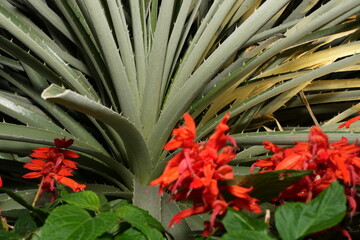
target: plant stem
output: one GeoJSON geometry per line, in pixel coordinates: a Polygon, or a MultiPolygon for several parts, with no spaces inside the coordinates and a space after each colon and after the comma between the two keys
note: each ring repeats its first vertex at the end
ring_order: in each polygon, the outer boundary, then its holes
{"type": "Polygon", "coordinates": [[[44,181],[44,177],[43,177],[39,185],[39,187],[33,202],[32,205],[34,208],[35,206],[35,204],[37,201],[42,192],[42,186],[44,181]]]}

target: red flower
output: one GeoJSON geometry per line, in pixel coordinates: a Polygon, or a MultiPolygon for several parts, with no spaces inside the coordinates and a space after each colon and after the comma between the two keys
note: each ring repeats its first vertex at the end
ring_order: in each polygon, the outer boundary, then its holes
{"type": "MultiPolygon", "coordinates": [[[[24,165],[23,167],[33,171],[22,176],[25,178],[41,178],[41,182],[39,188],[38,195],[41,195],[43,191],[50,192],[54,195],[51,201],[55,200],[56,194],[55,182],[58,182],[69,187],[76,192],[84,189],[86,185],[78,183],[68,177],[73,175],[72,173],[74,169],[78,169],[76,168],[77,163],[71,160],[64,159],[68,157],[75,158],[79,157],[79,155],[69,150],[60,149],[68,147],[73,143],[72,139],[66,141],[65,139],[55,139],[54,142],[57,147],[46,147],[35,149],[30,156],[38,159],[34,159],[24,165]]],[[[36,198],[34,202],[36,202],[36,198]]]]}
{"type": "Polygon", "coordinates": [[[180,148],[185,148],[192,147],[196,145],[196,142],[194,142],[194,138],[196,137],[196,128],[194,120],[191,118],[190,114],[187,113],[184,115],[185,125],[176,129],[174,129],[172,134],[174,137],[174,139],[168,142],[164,147],[164,149],[168,150],[172,150],[182,147],[180,148]]]}
{"type": "Polygon", "coordinates": [[[206,227],[203,233],[204,237],[212,232],[219,223],[215,221],[217,217],[223,215],[226,211],[227,207],[232,207],[236,209],[245,209],[255,212],[261,212],[256,199],[249,196],[250,189],[234,186],[223,186],[222,182],[234,178],[232,167],[226,164],[236,156],[232,149],[236,146],[235,139],[225,134],[229,130],[229,126],[226,124],[229,118],[227,113],[217,127],[215,132],[210,136],[208,142],[196,143],[194,140],[196,136],[196,127],[194,121],[188,113],[184,114],[185,126],[181,126],[173,131],[174,138],[166,144],[164,148],[168,150],[174,150],[181,147],[181,152],[177,153],[167,164],[162,175],[157,179],[153,180],[149,185],[160,185],[159,193],[163,192],[166,187],[170,191],[174,200],[178,201],[186,199],[192,199],[193,203],[193,207],[182,211],[175,215],[170,222],[169,227],[174,223],[179,223],[181,219],[194,215],[207,212],[211,212],[210,221],[206,223],[206,227]],[[223,195],[226,190],[232,196],[232,200],[227,201],[223,195]],[[234,146],[225,146],[228,141],[234,146]]]}
{"type": "Polygon", "coordinates": [[[286,149],[281,148],[271,143],[264,141],[265,148],[269,149],[275,153],[270,158],[259,160],[253,164],[252,169],[255,167],[260,167],[262,172],[284,169],[307,170],[313,170],[313,174],[307,176],[302,179],[282,192],[275,200],[283,201],[289,199],[300,201],[309,201],[320,193],[329,186],[334,181],[338,179],[343,183],[348,201],[350,207],[354,213],[357,205],[355,200],[356,192],[356,184],[360,183],[360,160],[359,156],[360,148],[356,143],[349,144],[347,138],[343,138],[337,142],[329,143],[327,135],[321,131],[319,127],[315,126],[310,129],[309,142],[297,142],[294,147],[286,149]]]}

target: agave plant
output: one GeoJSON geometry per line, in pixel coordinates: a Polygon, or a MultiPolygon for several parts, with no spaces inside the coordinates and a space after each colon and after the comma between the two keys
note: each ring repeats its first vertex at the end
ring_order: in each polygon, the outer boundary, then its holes
{"type": "MultiPolygon", "coordinates": [[[[162,200],[156,195],[157,190],[145,187],[150,181],[161,174],[165,161],[172,156],[162,147],[170,138],[172,130],[186,111],[198,122],[198,140],[206,138],[226,112],[230,112],[232,133],[242,148],[233,164],[236,173],[247,174],[249,162],[266,154],[261,145],[263,140],[267,139],[277,144],[288,145],[306,138],[307,132],[301,131],[312,125],[324,125],[331,139],[339,139],[342,135],[353,141],[359,136],[353,132],[335,131],[337,124],[360,110],[358,89],[360,85],[358,77],[360,62],[359,20],[360,4],[359,0],[265,0],[164,1],[150,0],[123,1],[119,0],[58,0],[54,1],[22,0],[5,0],[0,2],[0,68],[0,111],[4,120],[0,125],[1,168],[5,186],[11,183],[27,196],[36,185],[21,181],[22,163],[30,160],[25,157],[35,148],[52,144],[54,138],[65,137],[75,139],[72,149],[82,156],[78,161],[81,169],[78,177],[89,184],[89,188],[113,196],[132,199],[133,203],[148,210],[158,220],[179,211],[179,206],[162,200]]],[[[4,195],[2,210],[11,210],[18,207],[4,195]]],[[[173,234],[185,234],[189,227],[183,223],[173,234]]],[[[196,224],[189,222],[190,228],[196,229],[196,224]]]]}

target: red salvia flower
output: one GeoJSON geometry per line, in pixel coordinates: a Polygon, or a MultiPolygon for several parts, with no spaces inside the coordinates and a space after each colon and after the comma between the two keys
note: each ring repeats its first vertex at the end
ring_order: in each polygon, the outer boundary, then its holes
{"type": "Polygon", "coordinates": [[[34,201],[35,204],[38,196],[40,196],[44,191],[52,193],[53,195],[51,202],[55,199],[56,193],[55,182],[58,182],[69,187],[76,192],[84,189],[86,185],[78,183],[67,177],[73,176],[72,171],[78,168],[76,167],[77,163],[71,160],[64,158],[77,158],[80,156],[76,153],[69,150],[61,149],[69,147],[73,143],[73,139],[68,140],[62,139],[55,139],[54,142],[56,147],[46,147],[35,149],[30,156],[36,158],[30,161],[32,162],[24,164],[24,168],[34,171],[23,175],[23,178],[41,178],[41,182],[39,188],[37,196],[34,201]]]}
{"type": "Polygon", "coordinates": [[[265,147],[274,153],[270,158],[259,160],[253,164],[252,169],[255,167],[260,167],[260,172],[284,169],[307,170],[313,170],[313,173],[305,177],[295,184],[286,189],[274,200],[279,201],[292,200],[308,202],[329,186],[333,181],[338,180],[344,185],[350,209],[354,214],[357,206],[356,199],[356,184],[360,184],[360,146],[355,143],[350,144],[345,137],[336,142],[329,143],[328,137],[319,127],[315,126],[310,129],[309,142],[297,142],[294,147],[286,149],[280,147],[265,140],[264,143],[265,147]]]}
{"type": "Polygon", "coordinates": [[[257,199],[250,197],[249,193],[252,189],[235,186],[226,186],[221,182],[234,178],[232,167],[226,164],[236,157],[232,147],[237,148],[234,138],[225,134],[229,129],[227,122],[230,114],[226,114],[217,127],[215,132],[210,136],[208,141],[199,143],[195,142],[196,132],[195,122],[187,112],[184,116],[185,125],[173,130],[173,138],[163,148],[169,150],[182,149],[167,164],[162,175],[150,183],[152,185],[160,185],[159,193],[163,192],[166,187],[172,195],[172,199],[178,201],[186,199],[192,199],[193,203],[193,207],[182,211],[175,215],[170,222],[169,228],[175,223],[179,223],[181,219],[194,215],[207,212],[211,212],[210,221],[205,223],[206,228],[204,229],[203,236],[210,235],[220,223],[215,221],[217,217],[225,214],[227,207],[231,207],[235,209],[246,209],[257,213],[261,211],[257,199]],[[227,201],[224,196],[225,191],[234,197],[231,201],[227,201]],[[227,142],[231,142],[232,146],[225,146],[227,142]]]}

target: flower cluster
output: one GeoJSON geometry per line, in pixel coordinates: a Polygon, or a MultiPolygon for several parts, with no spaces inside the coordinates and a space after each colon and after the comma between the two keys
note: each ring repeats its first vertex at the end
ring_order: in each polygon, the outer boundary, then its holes
{"type": "Polygon", "coordinates": [[[317,195],[329,186],[333,181],[338,180],[344,185],[348,202],[353,214],[357,208],[356,199],[356,184],[360,184],[360,160],[359,156],[360,150],[360,146],[356,143],[349,143],[345,136],[336,142],[329,143],[328,137],[318,126],[314,126],[310,129],[309,142],[297,142],[295,146],[291,148],[284,149],[268,141],[264,141],[265,148],[274,153],[270,158],[259,160],[251,167],[260,167],[262,172],[285,169],[304,170],[312,170],[313,173],[305,177],[295,184],[284,190],[275,200],[283,201],[288,199],[308,202],[317,195]]]}
{"type": "Polygon", "coordinates": [[[171,194],[173,199],[177,201],[186,199],[190,199],[194,202],[192,208],[186,209],[175,215],[170,222],[169,227],[175,223],[179,223],[181,219],[194,215],[207,212],[211,212],[210,221],[205,223],[206,228],[202,234],[205,236],[213,232],[215,227],[220,224],[216,221],[217,216],[223,215],[226,211],[227,207],[231,207],[237,210],[244,209],[257,213],[261,212],[257,199],[250,197],[249,193],[253,189],[234,185],[227,186],[223,182],[234,178],[232,167],[226,164],[236,156],[232,148],[236,146],[235,139],[225,134],[230,129],[226,123],[229,118],[229,113],[225,116],[216,128],[216,130],[210,137],[207,142],[198,143],[194,140],[196,136],[196,127],[194,121],[188,113],[184,114],[185,125],[173,130],[172,134],[174,138],[165,145],[163,149],[170,150],[182,149],[167,164],[162,175],[159,178],[152,181],[150,185],[160,185],[160,194],[166,188],[171,194]],[[230,199],[225,199],[224,192],[233,197],[230,199]],[[226,145],[227,142],[231,142],[232,146],[226,145]]]}
{"type": "Polygon", "coordinates": [[[55,181],[69,187],[76,192],[84,189],[87,185],[80,184],[68,177],[73,176],[72,171],[78,168],[76,167],[77,163],[66,158],[77,158],[80,156],[78,154],[72,151],[63,149],[63,148],[67,148],[73,144],[73,140],[71,139],[66,141],[64,137],[64,139],[55,139],[54,142],[56,147],[44,147],[33,150],[33,152],[30,156],[36,159],[31,160],[31,162],[24,165],[24,168],[35,171],[23,175],[23,178],[41,178],[41,182],[39,188],[38,195],[41,195],[43,191],[52,193],[53,195],[51,202],[56,198],[56,194],[55,181]]]}

